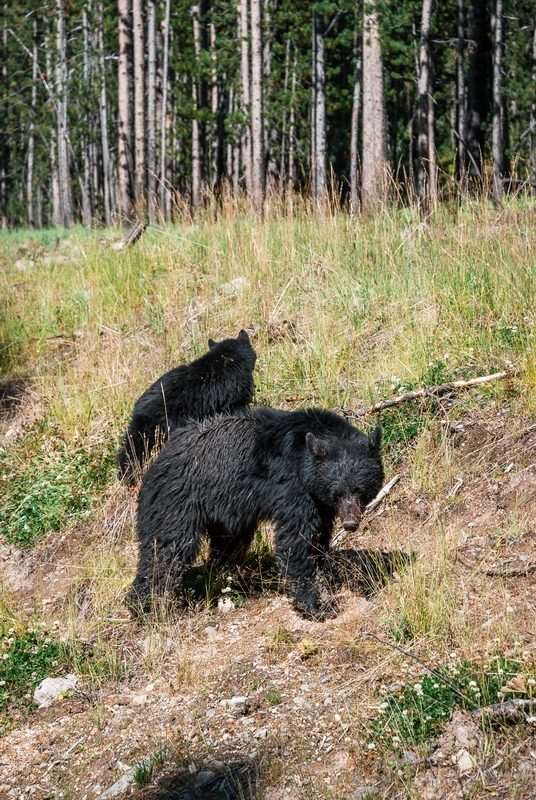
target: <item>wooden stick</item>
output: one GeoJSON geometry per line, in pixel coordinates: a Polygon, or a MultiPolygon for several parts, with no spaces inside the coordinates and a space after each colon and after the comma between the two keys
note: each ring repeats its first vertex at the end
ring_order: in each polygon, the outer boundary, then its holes
{"type": "Polygon", "coordinates": [[[522,567],[509,569],[507,568],[483,568],[480,566],[485,561],[489,554],[487,554],[481,559],[473,563],[471,562],[457,550],[456,553],[456,560],[470,570],[476,570],[482,574],[492,577],[516,577],[525,576],[536,571],[536,562],[529,563],[522,567]]]}
{"type": "Polygon", "coordinates": [[[531,712],[533,708],[536,710],[536,699],[512,699],[512,700],[491,704],[488,706],[479,708],[471,711],[471,715],[476,718],[489,717],[493,719],[500,719],[506,721],[513,721],[517,719],[526,717],[524,710],[526,708],[531,712]]]}
{"type": "Polygon", "coordinates": [[[137,242],[148,227],[146,222],[138,219],[134,225],[124,238],[116,240],[105,238],[100,239],[101,244],[108,246],[115,250],[119,251],[131,246],[137,242]]]}
{"type": "Polygon", "coordinates": [[[377,403],[371,406],[362,408],[355,410],[338,407],[335,409],[347,417],[356,418],[360,418],[370,413],[377,413],[383,410],[414,399],[429,397],[437,398],[455,390],[465,388],[470,388],[494,381],[512,377],[518,374],[519,370],[515,369],[511,369],[505,371],[467,380],[461,380],[408,392],[377,403]]]}

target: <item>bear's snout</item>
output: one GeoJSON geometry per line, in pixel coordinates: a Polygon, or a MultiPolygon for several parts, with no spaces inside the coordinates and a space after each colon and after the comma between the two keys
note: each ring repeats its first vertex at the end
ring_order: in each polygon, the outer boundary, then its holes
{"type": "Polygon", "coordinates": [[[362,509],[358,502],[352,499],[344,499],[341,503],[339,509],[339,515],[343,529],[350,532],[356,531],[363,514],[362,509]]]}

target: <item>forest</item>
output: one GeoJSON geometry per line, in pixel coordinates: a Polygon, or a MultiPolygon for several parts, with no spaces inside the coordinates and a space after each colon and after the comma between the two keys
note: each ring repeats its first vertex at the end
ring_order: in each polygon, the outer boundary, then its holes
{"type": "Polygon", "coordinates": [[[236,196],[247,198],[261,217],[267,198],[279,197],[286,208],[297,193],[314,200],[319,209],[333,201],[354,213],[386,202],[417,203],[426,212],[441,200],[484,192],[500,202],[504,193],[524,191],[536,194],[536,8],[531,0],[418,0],[342,0],[307,3],[302,0],[206,0],[195,5],[178,0],[118,0],[117,4],[87,0],[60,0],[40,5],[23,0],[2,8],[2,92],[0,164],[0,211],[3,228],[22,226],[129,224],[135,217],[166,220],[236,196]]]}

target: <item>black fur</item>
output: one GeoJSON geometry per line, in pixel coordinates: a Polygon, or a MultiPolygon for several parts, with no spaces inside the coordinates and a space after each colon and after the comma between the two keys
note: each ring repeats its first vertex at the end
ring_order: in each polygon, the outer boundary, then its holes
{"type": "Polygon", "coordinates": [[[135,403],[131,420],[124,438],[123,445],[117,456],[119,477],[135,483],[143,465],[156,445],[166,440],[171,432],[185,425],[188,420],[201,421],[222,412],[231,412],[248,407],[253,398],[254,384],[252,375],[256,358],[246,330],[241,330],[236,339],[228,339],[218,343],[209,339],[209,352],[187,365],[181,365],[164,374],[143,393],[135,403]]]}
{"type": "Polygon", "coordinates": [[[334,413],[318,409],[292,412],[261,408],[231,417],[217,417],[200,424],[190,423],[175,433],[145,475],[138,499],[138,534],[140,549],[138,570],[127,601],[133,610],[148,609],[152,596],[179,586],[198,555],[203,534],[208,534],[212,559],[219,563],[242,558],[252,541],[259,522],[271,519],[275,528],[275,556],[297,609],[317,619],[324,619],[327,613],[321,607],[317,568],[323,565],[337,513],[354,530],[363,507],[378,493],[383,481],[380,427],[368,437],[334,413]]]}

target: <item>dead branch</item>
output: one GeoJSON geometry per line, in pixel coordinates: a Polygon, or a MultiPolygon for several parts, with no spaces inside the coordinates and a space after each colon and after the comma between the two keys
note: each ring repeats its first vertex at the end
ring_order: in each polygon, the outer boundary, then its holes
{"type": "Polygon", "coordinates": [[[137,242],[148,227],[146,222],[138,219],[129,232],[121,239],[113,239],[103,238],[100,240],[101,244],[108,246],[115,250],[119,251],[131,246],[137,242]]]}
{"type": "Polygon", "coordinates": [[[411,400],[428,397],[436,399],[459,389],[470,388],[495,381],[513,377],[518,374],[519,370],[512,369],[467,380],[461,380],[407,392],[377,403],[371,406],[355,410],[338,407],[335,409],[347,417],[358,419],[370,413],[375,413],[411,400]]]}
{"type": "MultiPolygon", "coordinates": [[[[366,506],[365,511],[363,515],[363,519],[379,506],[402,477],[400,474],[394,476],[380,491],[376,497],[366,506]]],[[[346,539],[349,532],[341,529],[333,538],[331,544],[331,549],[343,543],[346,539]]]]}
{"type": "Polygon", "coordinates": [[[534,708],[536,711],[536,699],[513,699],[508,701],[491,704],[488,706],[479,708],[471,711],[472,716],[479,719],[485,717],[496,720],[511,722],[526,718],[524,709],[528,709],[530,714],[534,708]]]}
{"type": "Polygon", "coordinates": [[[509,569],[507,568],[481,568],[480,566],[489,555],[485,555],[480,561],[472,562],[467,559],[458,551],[456,551],[456,560],[460,562],[465,567],[472,570],[477,570],[482,574],[492,577],[518,577],[525,576],[536,571],[536,563],[532,562],[522,567],[509,569]]]}

